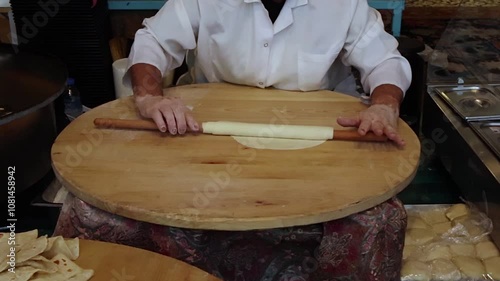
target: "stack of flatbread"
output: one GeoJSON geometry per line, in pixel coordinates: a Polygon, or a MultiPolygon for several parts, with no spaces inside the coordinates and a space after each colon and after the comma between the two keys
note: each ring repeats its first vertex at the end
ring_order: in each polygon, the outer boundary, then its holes
{"type": "Polygon", "coordinates": [[[9,233],[0,233],[0,281],[26,281],[30,280],[37,281],[88,281],[94,274],[93,269],[82,269],[73,261],[77,259],[79,255],[79,242],[78,238],[67,240],[60,236],[48,238],[46,235],[38,237],[38,231],[34,230],[22,233],[17,233],[15,237],[15,265],[14,270],[10,270],[9,259],[10,248],[14,246],[8,244],[9,233]]]}

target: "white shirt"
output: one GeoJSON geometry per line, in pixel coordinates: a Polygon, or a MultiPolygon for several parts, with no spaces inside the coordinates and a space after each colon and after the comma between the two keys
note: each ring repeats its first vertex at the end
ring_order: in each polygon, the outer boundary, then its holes
{"type": "Polygon", "coordinates": [[[379,85],[389,83],[397,86],[405,92],[408,88],[411,80],[411,71],[409,63],[397,50],[397,42],[394,37],[385,32],[380,14],[376,10],[369,7],[366,0],[287,0],[276,21],[272,23],[264,6],[260,0],[169,0],[155,16],[144,20],[144,28],[138,30],[129,58],[129,66],[138,63],[147,63],[156,66],[162,74],[181,66],[187,50],[196,49],[195,69],[196,83],[217,82],[226,82],[263,88],[272,86],[279,89],[307,91],[323,89],[336,89],[347,80],[352,81],[349,66],[354,66],[360,71],[361,79],[365,92],[370,93],[379,85]]]}

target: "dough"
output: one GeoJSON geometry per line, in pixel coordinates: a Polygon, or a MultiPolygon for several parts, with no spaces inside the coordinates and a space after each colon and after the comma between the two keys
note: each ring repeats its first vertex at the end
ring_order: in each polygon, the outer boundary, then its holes
{"type": "Polygon", "coordinates": [[[436,234],[441,235],[448,232],[452,227],[452,223],[449,221],[445,222],[443,222],[432,225],[432,229],[436,234]]]}
{"type": "Polygon", "coordinates": [[[431,244],[433,245],[429,245],[422,250],[424,254],[419,260],[426,262],[432,261],[438,259],[444,259],[448,260],[452,258],[452,256],[448,245],[438,244],[431,244]]]}
{"type": "Polygon", "coordinates": [[[419,217],[413,216],[408,216],[407,225],[407,229],[416,229],[414,228],[426,229],[430,227],[427,223],[419,217]]]}
{"type": "Polygon", "coordinates": [[[325,142],[325,140],[308,140],[290,139],[268,138],[250,137],[236,136],[232,136],[236,141],[241,144],[248,147],[258,149],[286,150],[293,150],[304,149],[314,147],[319,145],[325,142]]]}
{"type": "Polygon", "coordinates": [[[431,274],[429,266],[425,263],[419,261],[413,260],[409,260],[405,261],[401,270],[401,273],[402,281],[408,280],[417,281],[429,281],[431,276],[431,274]]]}
{"type": "Polygon", "coordinates": [[[464,236],[475,241],[485,235],[485,231],[478,225],[478,221],[474,218],[469,216],[462,216],[457,218],[452,222],[453,230],[453,234],[460,236],[464,236]]]}
{"type": "Polygon", "coordinates": [[[406,233],[405,241],[405,245],[423,245],[431,241],[434,237],[435,236],[432,230],[428,229],[420,229],[416,228],[418,229],[408,229],[406,233]]]}
{"type": "Polygon", "coordinates": [[[464,204],[456,204],[446,210],[445,214],[448,219],[453,220],[458,217],[465,216],[470,214],[470,211],[468,206],[464,204]]]}
{"type": "Polygon", "coordinates": [[[433,225],[438,223],[445,222],[449,221],[444,212],[444,210],[438,209],[432,209],[434,210],[430,210],[422,212],[421,215],[422,219],[428,224],[433,225]]]}
{"type": "Polygon", "coordinates": [[[481,242],[477,244],[476,245],[476,253],[478,258],[485,259],[493,257],[500,256],[499,250],[497,248],[494,243],[490,241],[485,241],[487,242],[481,242]]]}
{"type": "Polygon", "coordinates": [[[486,272],[489,276],[495,280],[500,280],[500,257],[493,257],[483,260],[483,264],[484,264],[486,271],[486,272]]]}
{"type": "Polygon", "coordinates": [[[457,256],[452,259],[454,263],[466,277],[474,279],[482,279],[484,274],[486,273],[486,271],[483,264],[479,259],[471,257],[465,256],[457,256]]]}
{"type": "Polygon", "coordinates": [[[277,138],[309,140],[327,140],[333,138],[334,131],[333,127],[321,126],[309,126],[289,125],[267,124],[246,123],[236,122],[228,122],[221,121],[217,122],[206,122],[202,123],[203,132],[218,135],[244,136],[251,137],[277,138]]]}
{"type": "Polygon", "coordinates": [[[403,260],[405,260],[407,259],[415,253],[417,249],[417,246],[413,245],[405,245],[403,249],[403,260]]]}
{"type": "Polygon", "coordinates": [[[434,260],[430,263],[432,280],[440,280],[453,281],[457,281],[461,279],[461,274],[459,270],[454,264],[452,261],[444,259],[437,259],[435,260],[434,260]]]}
{"type": "Polygon", "coordinates": [[[474,257],[476,256],[476,252],[475,247],[473,244],[452,244],[449,246],[451,254],[454,256],[467,256],[474,257]]]}

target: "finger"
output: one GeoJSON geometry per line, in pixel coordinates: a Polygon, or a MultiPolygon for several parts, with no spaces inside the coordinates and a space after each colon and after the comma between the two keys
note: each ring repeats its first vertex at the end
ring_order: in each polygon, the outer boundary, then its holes
{"type": "Polygon", "coordinates": [[[177,128],[175,118],[171,107],[167,105],[165,105],[160,109],[166,121],[168,130],[170,134],[174,135],[177,134],[177,128]]]}
{"type": "Polygon", "coordinates": [[[186,111],[185,114],[186,121],[188,126],[191,130],[196,132],[197,131],[199,130],[199,125],[194,118],[190,112],[191,111],[186,111]]]}
{"type": "Polygon", "coordinates": [[[405,144],[405,142],[403,139],[392,126],[388,125],[384,128],[384,133],[390,140],[394,141],[397,145],[402,146],[406,145],[405,144]]]}
{"type": "Polygon", "coordinates": [[[166,132],[167,128],[165,123],[163,117],[162,113],[158,110],[155,110],[151,116],[151,117],[154,121],[161,132],[166,132]]]}
{"type": "Polygon", "coordinates": [[[371,120],[367,118],[366,119],[362,119],[360,124],[358,128],[358,133],[361,135],[365,135],[371,128],[372,120],[371,120]]]}
{"type": "Polygon", "coordinates": [[[342,126],[345,127],[358,127],[360,123],[360,121],[359,117],[350,118],[346,117],[340,117],[338,118],[337,119],[337,123],[342,126]]]}
{"type": "Polygon", "coordinates": [[[174,117],[177,125],[178,133],[180,134],[184,134],[186,131],[186,123],[185,116],[183,108],[183,106],[177,105],[172,105],[171,107],[173,111],[174,117]]]}
{"type": "Polygon", "coordinates": [[[378,136],[380,136],[384,134],[384,130],[385,126],[384,125],[381,121],[376,120],[372,122],[371,126],[371,130],[378,136]]]}

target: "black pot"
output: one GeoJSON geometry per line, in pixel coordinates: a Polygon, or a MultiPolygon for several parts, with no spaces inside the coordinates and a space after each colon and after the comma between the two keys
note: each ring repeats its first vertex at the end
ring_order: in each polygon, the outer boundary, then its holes
{"type": "Polygon", "coordinates": [[[0,45],[0,169],[0,177],[7,180],[9,170],[15,179],[15,192],[21,192],[34,184],[51,171],[50,149],[57,135],[56,118],[54,102],[64,91],[67,77],[67,72],[64,63],[55,57],[51,56],[38,54],[34,52],[20,52],[10,45],[0,45]]]}

